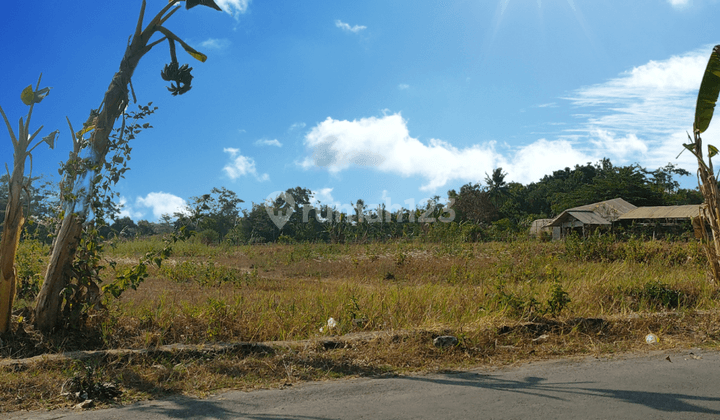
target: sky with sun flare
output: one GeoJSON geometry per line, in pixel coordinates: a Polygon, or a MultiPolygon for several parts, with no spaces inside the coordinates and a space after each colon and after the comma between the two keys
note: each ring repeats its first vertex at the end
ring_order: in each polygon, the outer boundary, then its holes
{"type": "MultiPolygon", "coordinates": [[[[320,203],[342,206],[361,198],[368,204],[408,205],[480,181],[495,168],[502,167],[509,181],[533,183],[552,171],[609,157],[616,166],[637,163],[652,170],[670,162],[694,172],[689,153],[676,158],[692,124],[697,90],[712,47],[718,42],[719,0],[457,0],[446,2],[415,0],[312,1],[216,0],[224,12],[202,7],[178,11],[165,26],[210,58],[203,64],[178,49],[178,59],[193,66],[193,88],[186,95],[172,97],[159,73],[170,60],[166,44],[160,44],[142,59],[132,81],[140,105],[151,101],[160,108],[149,120],[153,128],[142,133],[134,143],[130,171],[118,185],[125,216],[152,221],[180,209],[188,199],[222,186],[234,191],[250,206],[294,186],[311,189],[320,203]]],[[[141,1],[103,2],[81,0],[71,3],[30,0],[0,5],[1,56],[0,103],[16,130],[18,119],[28,111],[19,98],[21,90],[43,74],[41,85],[54,88],[33,113],[32,127],[44,126],[43,134],[60,129],[55,151],[40,147],[33,154],[33,172],[57,180],[58,163],[66,159],[72,146],[66,116],[77,128],[100,103],[136,23],[141,1]]],[[[6,130],[0,130],[0,161],[11,164],[13,154],[6,130]]],[[[167,1],[148,0],[147,15],[158,12],[167,1]]],[[[720,130],[712,124],[705,141],[717,141],[720,130]]],[[[682,186],[695,187],[695,177],[684,177],[682,186]]]]}

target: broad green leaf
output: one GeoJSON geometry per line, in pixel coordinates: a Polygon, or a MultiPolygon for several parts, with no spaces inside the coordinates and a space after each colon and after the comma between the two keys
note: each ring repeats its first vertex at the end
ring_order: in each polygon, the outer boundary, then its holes
{"type": "Polygon", "coordinates": [[[34,98],[34,93],[32,87],[32,85],[30,85],[23,89],[21,93],[21,99],[24,104],[29,105],[33,104],[34,98]]]}
{"type": "Polygon", "coordinates": [[[719,152],[718,148],[712,145],[708,145],[708,154],[709,158],[711,158],[717,155],[719,152]]]}
{"type": "Polygon", "coordinates": [[[700,86],[697,101],[695,117],[694,129],[702,133],[706,131],[709,126],[713,116],[714,110],[720,91],[720,45],[716,45],[713,49],[700,86]]]}

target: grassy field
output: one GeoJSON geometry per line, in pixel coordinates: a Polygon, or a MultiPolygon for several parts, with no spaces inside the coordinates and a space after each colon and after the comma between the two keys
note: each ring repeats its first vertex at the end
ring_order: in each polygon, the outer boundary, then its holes
{"type": "MultiPolygon", "coordinates": [[[[596,355],[648,349],[643,337],[651,332],[661,337],[654,349],[688,345],[716,347],[720,334],[717,286],[709,282],[703,252],[696,242],[626,241],[617,243],[605,237],[562,242],[518,241],[510,243],[440,243],[402,242],[371,244],[308,244],[225,247],[180,242],[172,256],[139,287],[106,304],[106,310],[92,312],[86,327],[41,338],[21,317],[0,351],[6,359],[52,352],[97,349],[152,349],[165,344],[201,344],[247,341],[257,342],[292,341],[299,345],[277,346],[270,352],[257,353],[243,349],[216,354],[202,351],[112,355],[85,361],[42,361],[28,365],[0,367],[0,410],[69,404],[59,393],[62,383],[75,375],[86,375],[88,382],[114,381],[124,391],[122,402],[177,392],[201,394],[229,387],[244,389],[290,385],[294,382],[360,375],[381,375],[504,364],[549,357],[590,354],[596,355]],[[460,343],[452,348],[434,348],[432,338],[446,334],[457,336],[460,343]],[[356,333],[357,339],[338,341],[335,337],[356,333]],[[337,322],[330,328],[329,317],[337,322]]],[[[160,240],[147,239],[117,243],[110,253],[118,268],[130,265],[149,250],[163,246],[160,240]]],[[[25,242],[20,254],[20,272],[30,276],[43,268],[42,246],[25,242]]],[[[19,314],[28,309],[30,300],[17,300],[19,314]]]]}

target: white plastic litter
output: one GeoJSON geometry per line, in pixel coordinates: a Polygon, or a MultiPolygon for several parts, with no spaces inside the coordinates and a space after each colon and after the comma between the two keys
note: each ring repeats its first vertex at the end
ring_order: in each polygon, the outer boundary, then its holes
{"type": "Polygon", "coordinates": [[[659,342],[659,341],[658,337],[654,334],[647,334],[645,338],[646,343],[651,344],[655,344],[659,342]]]}
{"type": "Polygon", "coordinates": [[[337,322],[333,319],[335,318],[330,317],[327,322],[327,325],[329,329],[335,328],[337,326],[337,322]]]}
{"type": "Polygon", "coordinates": [[[330,317],[327,322],[327,325],[326,327],[324,326],[319,329],[320,333],[324,333],[327,327],[327,331],[329,331],[333,329],[337,326],[337,321],[332,317],[330,317]]]}

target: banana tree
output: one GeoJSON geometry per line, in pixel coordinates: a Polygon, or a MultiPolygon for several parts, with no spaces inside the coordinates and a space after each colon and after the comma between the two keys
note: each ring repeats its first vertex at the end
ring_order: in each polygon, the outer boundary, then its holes
{"type": "MultiPolygon", "coordinates": [[[[147,0],[143,0],[137,25],[120,63],[120,67],[113,77],[97,112],[92,114],[80,135],[90,132],[89,147],[89,158],[96,171],[100,171],[105,165],[105,158],[111,146],[109,137],[113,130],[115,122],[122,116],[129,103],[129,95],[135,96],[131,81],[134,72],[141,58],[157,45],[163,42],[168,42],[171,61],[161,72],[161,78],[172,83],[167,89],[174,95],[181,95],[190,90],[192,81],[191,68],[187,64],[179,65],[176,55],[176,43],[195,59],[203,62],[208,58],[191,47],[165,26],[169,18],[181,8],[179,3],[184,2],[187,10],[199,5],[206,6],[218,10],[223,10],[212,0],[170,0],[149,22],[143,30],[143,22],[147,0]],[[151,42],[151,38],[158,33],[161,38],[151,42]]],[[[64,217],[57,233],[53,246],[47,271],[35,307],[35,326],[44,331],[52,330],[56,326],[60,316],[62,301],[62,293],[72,274],[72,265],[82,234],[83,225],[88,215],[88,205],[93,199],[95,192],[91,186],[79,199],[64,203],[64,217]]]]}
{"type": "Polygon", "coordinates": [[[701,229],[704,237],[704,248],[707,256],[714,282],[720,285],[720,195],[712,160],[719,152],[718,148],[712,144],[707,144],[707,160],[703,155],[703,151],[701,134],[707,130],[711,122],[720,90],[720,45],[716,45],[713,49],[700,86],[696,106],[695,119],[693,127],[693,136],[688,135],[689,143],[682,145],[696,157],[699,166],[698,173],[699,187],[705,201],[700,207],[699,218],[702,226],[709,226],[712,238],[705,228],[701,229]]]}
{"type": "MultiPolygon", "coordinates": [[[[25,221],[21,199],[22,191],[30,191],[31,175],[25,178],[25,165],[28,157],[32,165],[32,151],[40,144],[44,142],[52,149],[58,130],[54,131],[31,147],[33,141],[43,128],[43,125],[31,134],[30,129],[30,122],[33,110],[35,104],[41,102],[49,92],[50,88],[39,89],[42,75],[41,75],[34,90],[31,84],[21,92],[21,100],[30,107],[24,122],[21,116],[17,136],[13,129],[4,111],[0,106],[0,112],[6,124],[14,149],[14,158],[12,174],[8,185],[9,191],[6,214],[0,247],[0,334],[8,331],[10,324],[12,308],[15,295],[17,271],[15,267],[15,260],[22,230],[25,221]]],[[[10,176],[10,171],[6,165],[6,170],[10,176]]]]}

